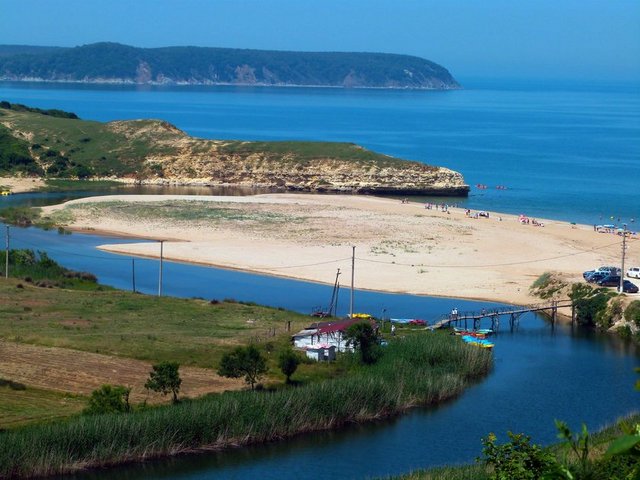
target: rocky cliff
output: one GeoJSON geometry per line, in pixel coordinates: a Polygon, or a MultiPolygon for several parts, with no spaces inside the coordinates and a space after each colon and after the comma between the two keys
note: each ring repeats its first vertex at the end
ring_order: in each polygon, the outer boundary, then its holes
{"type": "Polygon", "coordinates": [[[367,150],[355,144],[326,142],[256,142],[207,140],[194,138],[166,122],[154,120],[122,121],[103,123],[70,118],[66,112],[55,111],[57,116],[24,110],[19,106],[9,104],[9,108],[0,108],[0,173],[33,175],[54,177],[117,178],[139,183],[222,185],[274,188],[296,191],[439,195],[466,195],[469,189],[460,174],[448,169],[395,158],[367,150]]]}

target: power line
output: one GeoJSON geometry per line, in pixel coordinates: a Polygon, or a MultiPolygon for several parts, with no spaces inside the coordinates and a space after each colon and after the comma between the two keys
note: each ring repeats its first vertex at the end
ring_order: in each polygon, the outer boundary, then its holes
{"type": "Polygon", "coordinates": [[[441,268],[480,268],[506,266],[520,265],[571,257],[610,247],[619,244],[616,242],[584,251],[544,258],[540,259],[511,262],[491,264],[475,265],[437,265],[418,263],[412,263],[414,264],[389,261],[377,260],[361,258],[357,258],[358,260],[371,263],[375,263],[392,265],[416,267],[441,268]]]}

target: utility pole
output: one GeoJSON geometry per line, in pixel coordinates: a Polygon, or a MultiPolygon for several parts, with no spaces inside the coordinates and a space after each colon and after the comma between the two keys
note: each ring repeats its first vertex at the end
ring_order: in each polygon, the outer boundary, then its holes
{"type": "Polygon", "coordinates": [[[159,274],[158,293],[158,297],[162,297],[162,293],[163,271],[163,246],[164,240],[160,240],[160,255],[159,274]]]}
{"type": "Polygon", "coordinates": [[[625,266],[626,244],[626,230],[627,226],[625,223],[623,226],[623,233],[622,250],[621,269],[620,276],[619,293],[623,293],[625,271],[624,270],[625,266]]]}
{"type": "Polygon", "coordinates": [[[132,289],[133,293],[136,293],[135,271],[135,259],[136,258],[132,257],[132,289]]]}
{"type": "Polygon", "coordinates": [[[350,318],[353,318],[354,296],[354,283],[355,261],[355,246],[353,246],[352,249],[352,259],[351,278],[351,282],[350,305],[350,318]]]}
{"type": "Polygon", "coordinates": [[[6,225],[6,248],[5,269],[5,278],[8,279],[9,275],[9,260],[10,242],[9,225],[6,225]]]}

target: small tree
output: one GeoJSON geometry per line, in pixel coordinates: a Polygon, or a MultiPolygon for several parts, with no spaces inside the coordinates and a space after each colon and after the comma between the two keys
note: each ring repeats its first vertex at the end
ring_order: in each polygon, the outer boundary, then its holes
{"type": "Polygon", "coordinates": [[[162,362],[152,366],[152,370],[149,375],[149,378],[145,384],[145,388],[166,395],[169,393],[173,393],[173,403],[178,403],[178,395],[182,381],[179,375],[179,363],[175,362],[162,362]]]}
{"type": "Polygon", "coordinates": [[[360,353],[362,363],[369,364],[374,363],[376,359],[375,350],[377,343],[377,339],[375,331],[369,322],[359,322],[350,326],[346,331],[344,337],[347,346],[351,346],[360,353]]]}
{"type": "Polygon", "coordinates": [[[259,379],[263,375],[267,372],[266,360],[255,346],[251,345],[246,347],[238,347],[222,357],[218,371],[218,375],[231,378],[239,378],[243,376],[246,383],[250,385],[252,390],[259,379]]]}
{"type": "Polygon", "coordinates": [[[87,408],[84,409],[83,413],[88,414],[96,414],[120,412],[127,412],[132,411],[129,402],[129,397],[131,389],[123,386],[117,385],[114,386],[106,384],[95,390],[91,394],[87,408]]]}
{"type": "Polygon", "coordinates": [[[282,351],[279,357],[279,367],[282,372],[286,377],[286,383],[290,383],[290,378],[295,372],[300,362],[299,356],[290,348],[289,349],[282,351]]]}

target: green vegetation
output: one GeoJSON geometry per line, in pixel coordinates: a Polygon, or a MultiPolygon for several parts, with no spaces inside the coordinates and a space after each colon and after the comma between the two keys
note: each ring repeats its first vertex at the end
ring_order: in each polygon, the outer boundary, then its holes
{"type": "Polygon", "coordinates": [[[0,101],[0,109],[12,110],[19,112],[26,112],[37,113],[43,115],[61,118],[76,119],[80,118],[74,113],[64,111],[56,109],[43,109],[30,107],[20,104],[12,104],[6,101],[0,101]]]}
{"type": "MultiPolygon", "coordinates": [[[[288,311],[229,301],[211,301],[165,297],[160,298],[111,289],[96,285],[93,291],[39,288],[28,282],[11,280],[0,282],[0,337],[6,340],[45,346],[52,346],[138,359],[152,362],[175,361],[184,366],[196,366],[210,368],[218,365],[223,354],[237,346],[257,341],[266,351],[288,343],[287,322],[291,321],[291,328],[295,331],[309,324],[307,316],[288,311]]],[[[313,372],[309,365],[301,365],[300,379],[317,377],[318,372],[313,372]]],[[[333,366],[323,366],[319,371],[322,376],[333,376],[333,366]]],[[[273,370],[277,372],[274,358],[268,354],[273,370]]]]}
{"type": "Polygon", "coordinates": [[[295,372],[301,362],[299,355],[290,348],[287,348],[280,353],[278,360],[279,367],[282,373],[285,375],[287,384],[291,383],[291,377],[295,372]]]}
{"type": "Polygon", "coordinates": [[[98,389],[93,391],[89,399],[88,404],[83,413],[88,415],[92,415],[110,413],[126,413],[131,411],[131,407],[129,403],[129,396],[132,389],[118,385],[114,386],[110,385],[104,385],[98,389]]]}
{"type": "Polygon", "coordinates": [[[577,322],[581,325],[592,327],[597,327],[604,330],[608,328],[612,325],[614,317],[621,315],[622,311],[619,301],[610,302],[610,299],[617,296],[617,293],[604,287],[596,288],[589,285],[588,284],[573,284],[571,289],[570,298],[574,301],[577,314],[577,322]]]}
{"type": "Polygon", "coordinates": [[[551,272],[545,272],[537,278],[530,287],[530,293],[544,299],[549,299],[560,296],[564,297],[563,292],[565,292],[568,286],[568,283],[562,280],[556,275],[551,272]]]}
{"type": "Polygon", "coordinates": [[[126,414],[108,414],[73,418],[63,423],[32,426],[0,434],[0,476],[47,474],[61,473],[82,466],[113,464],[127,460],[165,455],[206,447],[223,447],[269,441],[309,431],[339,427],[345,424],[390,416],[419,405],[434,405],[459,394],[468,383],[486,374],[492,366],[492,358],[489,352],[466,345],[457,338],[448,335],[434,334],[408,337],[390,343],[381,357],[373,366],[363,366],[346,358],[348,372],[340,378],[269,392],[250,391],[230,392],[193,401],[126,414]]]}
{"type": "Polygon", "coordinates": [[[523,434],[508,433],[509,442],[497,444],[497,437],[490,433],[483,441],[483,457],[476,460],[479,464],[421,470],[397,477],[388,477],[394,480],[530,480],[544,479],[553,480],[566,480],[635,479],[640,471],[640,435],[638,431],[640,423],[640,415],[635,414],[621,420],[593,434],[589,433],[584,426],[578,434],[574,433],[562,422],[555,422],[559,432],[560,443],[544,448],[532,443],[529,437],[523,434]]]}
{"type": "Polygon", "coordinates": [[[8,380],[0,379],[0,429],[14,428],[35,422],[43,423],[64,418],[80,413],[86,404],[86,397],[34,388],[8,380]]]}
{"type": "Polygon", "coordinates": [[[182,381],[179,374],[179,364],[176,362],[162,362],[152,366],[152,370],[149,375],[149,378],[145,384],[146,389],[161,393],[163,395],[172,394],[172,399],[173,403],[178,403],[178,395],[182,381]]]}
{"type": "Polygon", "coordinates": [[[346,344],[354,348],[358,353],[363,364],[373,364],[379,355],[379,350],[377,344],[377,338],[373,328],[369,322],[358,322],[348,327],[344,337],[346,344]]]}
{"type": "MultiPolygon", "coordinates": [[[[97,284],[97,279],[92,273],[73,271],[60,266],[48,256],[46,252],[40,251],[36,252],[28,250],[9,250],[9,273],[11,277],[19,278],[28,283],[32,283],[37,286],[46,287],[73,288],[87,290],[96,290],[106,288],[97,284]]],[[[0,273],[5,275],[6,251],[0,251],[0,273]]]]}
{"type": "Polygon", "coordinates": [[[37,77],[47,80],[103,81],[107,79],[143,83],[158,81],[162,78],[177,82],[226,84],[230,83],[272,85],[312,85],[360,87],[431,88],[442,89],[460,87],[446,69],[435,63],[418,57],[382,53],[296,52],[219,48],[187,47],[140,48],[114,43],[97,43],[72,48],[38,49],[26,47],[10,50],[5,48],[0,56],[0,76],[32,78],[37,77]],[[140,74],[140,64],[145,64],[148,74],[140,74]]]}
{"type": "MultiPolygon", "coordinates": [[[[62,180],[55,183],[49,181],[45,189],[63,190],[69,188],[65,181],[110,177],[143,180],[171,177],[176,179],[209,178],[219,182],[241,185],[262,185],[281,188],[340,191],[345,188],[343,175],[348,172],[354,186],[362,179],[376,179],[380,184],[372,189],[382,191],[402,189],[396,179],[391,182],[394,173],[404,176],[409,175],[428,189],[438,168],[418,162],[407,161],[370,151],[351,143],[288,141],[277,142],[217,141],[191,138],[174,126],[159,120],[118,121],[106,123],[76,119],[65,112],[41,110],[4,102],[9,108],[0,108],[0,116],[7,127],[0,125],[0,175],[26,175],[43,177],[48,180],[62,180]],[[343,173],[337,177],[333,174],[337,169],[343,173]]],[[[455,181],[451,188],[464,193],[467,187],[455,181]]],[[[91,188],[98,187],[99,183],[92,183],[91,188]]],[[[71,184],[75,189],[82,184],[71,184]]]]}
{"type": "Polygon", "coordinates": [[[218,370],[218,374],[223,377],[234,378],[244,377],[245,382],[254,390],[255,385],[259,380],[268,370],[266,360],[255,345],[251,345],[244,347],[238,347],[231,352],[223,355],[218,370]]]}

